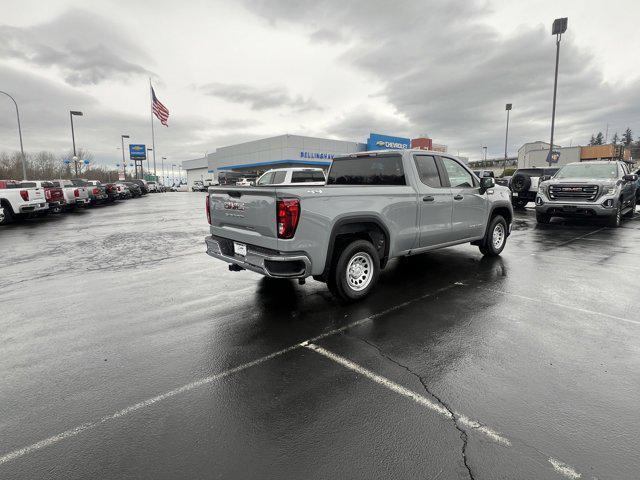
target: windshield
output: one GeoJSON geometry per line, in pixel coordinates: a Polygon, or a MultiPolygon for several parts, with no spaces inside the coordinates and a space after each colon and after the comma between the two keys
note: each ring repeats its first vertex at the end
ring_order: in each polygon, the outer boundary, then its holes
{"type": "Polygon", "coordinates": [[[606,179],[616,179],[618,175],[618,169],[617,164],[596,164],[583,163],[579,164],[572,164],[562,167],[556,174],[555,178],[583,178],[606,179]]]}

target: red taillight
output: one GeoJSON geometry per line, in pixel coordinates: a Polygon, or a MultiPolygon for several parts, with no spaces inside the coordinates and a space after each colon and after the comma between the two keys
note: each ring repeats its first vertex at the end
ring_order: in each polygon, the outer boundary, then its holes
{"type": "Polygon", "coordinates": [[[51,200],[51,191],[47,189],[45,189],[45,198],[47,201],[51,200]]]}
{"type": "Polygon", "coordinates": [[[93,190],[93,194],[95,195],[99,195],[100,193],[100,189],[98,188],[94,188],[93,190]]]}
{"type": "Polygon", "coordinates": [[[210,198],[208,194],[205,198],[206,200],[206,214],[208,223],[211,225],[211,221],[210,202],[210,198]]]}
{"type": "Polygon", "coordinates": [[[79,196],[79,189],[74,189],[74,197],[78,198],[79,196]]]}
{"type": "Polygon", "coordinates": [[[293,238],[297,227],[300,215],[300,201],[297,199],[285,199],[277,201],[277,222],[278,236],[279,238],[288,239],[293,238]]]}
{"type": "Polygon", "coordinates": [[[28,190],[20,190],[20,194],[22,198],[24,201],[28,201],[29,199],[29,194],[28,190]]]}

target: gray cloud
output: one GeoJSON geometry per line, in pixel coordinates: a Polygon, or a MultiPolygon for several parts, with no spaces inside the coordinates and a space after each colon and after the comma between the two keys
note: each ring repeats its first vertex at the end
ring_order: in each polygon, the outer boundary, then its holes
{"type": "Polygon", "coordinates": [[[103,18],[96,16],[84,11],[71,10],[49,22],[26,27],[17,27],[6,25],[0,25],[0,59],[16,59],[35,67],[59,69],[67,83],[71,85],[98,84],[105,80],[115,78],[129,78],[133,76],[151,73],[140,64],[150,61],[147,57],[125,33],[103,18]]]}
{"type": "Polygon", "coordinates": [[[215,83],[211,83],[200,87],[204,93],[231,102],[248,104],[252,110],[263,110],[283,107],[287,107],[299,112],[315,110],[323,110],[313,99],[306,99],[299,95],[295,96],[291,95],[287,88],[283,86],[274,86],[260,87],[244,84],[215,83]]]}
{"type": "MultiPolygon", "coordinates": [[[[299,25],[312,26],[311,41],[328,41],[319,32],[335,30],[337,38],[345,38],[349,47],[340,60],[382,81],[384,86],[380,94],[410,120],[407,130],[414,134],[429,132],[435,140],[477,156],[481,145],[489,145],[489,151],[498,154],[504,146],[505,102],[514,103],[514,109],[511,113],[510,144],[549,137],[555,45],[548,26],[536,25],[521,28],[508,38],[480,21],[489,11],[486,2],[461,0],[399,2],[357,0],[352,2],[303,0],[272,1],[266,0],[245,0],[248,9],[281,28],[297,29],[299,25]]],[[[593,131],[603,130],[607,122],[616,122],[615,129],[621,130],[628,124],[636,128],[640,114],[640,80],[623,85],[606,84],[593,56],[575,46],[570,33],[563,37],[556,123],[556,139],[562,143],[585,143],[593,131]]],[[[369,113],[370,120],[357,111],[335,118],[334,131],[357,132],[382,121],[369,113]]]]}

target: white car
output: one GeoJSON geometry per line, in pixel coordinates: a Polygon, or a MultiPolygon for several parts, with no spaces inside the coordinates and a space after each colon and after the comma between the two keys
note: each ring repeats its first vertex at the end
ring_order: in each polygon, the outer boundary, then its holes
{"type": "Polygon", "coordinates": [[[250,186],[252,185],[252,181],[248,178],[242,178],[236,182],[236,186],[250,186]]]}
{"type": "Polygon", "coordinates": [[[317,168],[291,167],[293,168],[282,168],[269,170],[259,177],[256,183],[257,186],[278,185],[294,185],[317,186],[325,185],[326,179],[323,169],[317,168]]]}
{"type": "Polygon", "coordinates": [[[148,181],[147,183],[147,187],[149,192],[154,192],[154,193],[158,191],[157,184],[155,181],[148,181]]]}
{"type": "Polygon", "coordinates": [[[15,218],[25,217],[31,214],[48,209],[48,205],[42,188],[24,186],[19,182],[11,180],[0,180],[0,208],[3,210],[0,213],[0,225],[9,223],[15,218]]]}

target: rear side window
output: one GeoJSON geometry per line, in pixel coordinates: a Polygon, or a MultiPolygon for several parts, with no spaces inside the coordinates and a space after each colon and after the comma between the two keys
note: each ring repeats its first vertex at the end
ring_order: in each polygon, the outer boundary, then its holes
{"type": "Polygon", "coordinates": [[[274,177],[274,172],[268,172],[261,177],[258,182],[258,185],[266,185],[272,183],[273,175],[274,177]]]}
{"type": "Polygon", "coordinates": [[[415,158],[416,165],[421,182],[430,187],[442,187],[442,183],[436,165],[435,157],[431,155],[416,155],[415,158]]]}
{"type": "Polygon", "coordinates": [[[325,180],[323,173],[318,171],[292,171],[292,183],[320,182],[324,182],[325,180]]]}
{"type": "Polygon", "coordinates": [[[402,157],[399,155],[371,156],[335,158],[328,175],[327,184],[344,185],[406,185],[405,177],[402,162],[402,157]]]}
{"type": "Polygon", "coordinates": [[[286,171],[276,171],[274,175],[273,179],[271,183],[276,184],[281,184],[285,181],[286,175],[286,171]]]}

